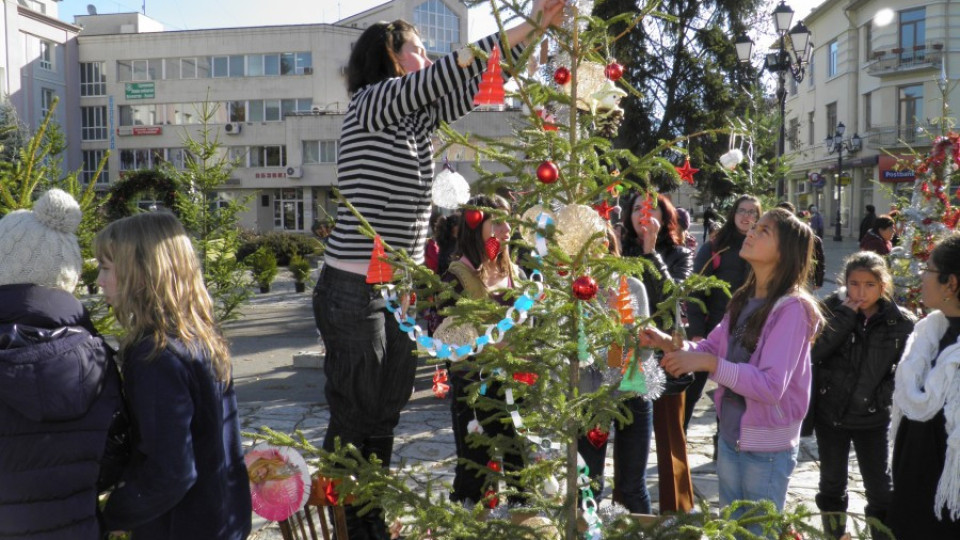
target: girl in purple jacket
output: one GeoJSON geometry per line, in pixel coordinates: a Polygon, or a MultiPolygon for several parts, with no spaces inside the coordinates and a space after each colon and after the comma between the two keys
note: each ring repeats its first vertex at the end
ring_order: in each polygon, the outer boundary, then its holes
{"type": "Polygon", "coordinates": [[[737,500],[771,500],[780,511],[784,506],[789,478],[797,462],[801,425],[810,401],[811,371],[810,348],[822,319],[816,302],[806,289],[812,260],[813,231],[786,210],[776,208],[765,213],[747,235],[739,255],[751,265],[751,272],[745,284],[734,293],[723,321],[704,340],[697,343],[686,342],[679,348],[673,346],[670,336],[652,328],[641,332],[641,343],[665,350],[662,365],[667,372],[677,375],[693,371],[705,371],[719,385],[714,397],[720,432],[717,466],[720,506],[724,507],[737,500]]]}

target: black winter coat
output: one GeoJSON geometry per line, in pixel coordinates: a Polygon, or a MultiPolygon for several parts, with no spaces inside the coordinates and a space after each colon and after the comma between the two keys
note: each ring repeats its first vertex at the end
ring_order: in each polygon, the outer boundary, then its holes
{"type": "MultiPolygon", "coordinates": [[[[750,272],[750,265],[738,255],[746,236],[736,233],[729,248],[716,256],[717,264],[714,263],[714,251],[713,242],[707,242],[699,249],[693,262],[692,270],[706,276],[714,276],[730,284],[730,295],[744,284],[750,272]]],[[[719,324],[726,312],[730,297],[721,290],[715,288],[707,293],[698,293],[693,296],[700,298],[707,307],[706,312],[693,302],[688,302],[688,337],[706,337],[719,324]]]]}
{"type": "Polygon", "coordinates": [[[19,540],[96,540],[100,533],[96,517],[97,497],[96,486],[110,423],[121,402],[119,376],[113,360],[113,352],[94,331],[87,312],[76,298],[65,291],[32,285],[0,285],[0,538],[15,538],[19,540]]]}
{"type": "MultiPolygon", "coordinates": [[[[651,315],[657,311],[657,306],[665,299],[664,288],[667,282],[678,283],[683,281],[692,274],[692,252],[684,246],[673,245],[664,249],[660,249],[648,255],[642,253],[638,246],[626,249],[624,256],[640,256],[651,262],[659,275],[655,275],[651,272],[645,272],[642,277],[642,281],[647,291],[650,311],[651,315]]],[[[664,327],[664,321],[657,321],[659,326],[664,327]]]]}
{"type": "Polygon", "coordinates": [[[907,339],[914,327],[915,319],[908,311],[882,298],[878,312],[865,323],[862,315],[841,304],[846,298],[845,289],[841,289],[824,300],[825,313],[827,324],[813,347],[812,358],[814,365],[813,401],[815,408],[815,423],[842,429],[871,429],[884,428],[889,424],[894,380],[894,370],[901,357],[907,339]]]}

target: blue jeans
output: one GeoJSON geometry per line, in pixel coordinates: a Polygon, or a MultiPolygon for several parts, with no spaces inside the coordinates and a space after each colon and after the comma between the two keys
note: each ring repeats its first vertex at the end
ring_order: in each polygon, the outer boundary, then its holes
{"type": "MultiPolygon", "coordinates": [[[[632,513],[651,513],[650,495],[647,486],[646,471],[650,449],[652,430],[652,402],[641,397],[637,397],[625,401],[633,416],[633,422],[625,426],[616,425],[616,435],[614,441],[614,500],[622,504],[632,513]]],[[[591,480],[594,485],[594,492],[597,502],[601,500],[604,483],[604,459],[606,454],[607,442],[598,449],[591,444],[586,436],[582,436],[578,442],[578,450],[589,468],[591,480]]]]}
{"type": "Polygon", "coordinates": [[[718,443],[717,473],[719,484],[719,505],[723,508],[738,500],[747,500],[751,501],[770,500],[781,512],[784,506],[789,479],[797,463],[799,447],[775,452],[761,452],[739,451],[721,436],[718,443]]]}

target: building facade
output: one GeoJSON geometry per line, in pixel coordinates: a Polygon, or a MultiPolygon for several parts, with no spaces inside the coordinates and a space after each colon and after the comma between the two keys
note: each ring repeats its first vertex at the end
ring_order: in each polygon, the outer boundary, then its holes
{"type": "MultiPolygon", "coordinates": [[[[105,173],[98,181],[104,187],[130,171],[153,167],[165,162],[180,168],[189,157],[183,145],[186,137],[201,138],[204,122],[223,147],[224,154],[237,165],[219,195],[224,198],[252,198],[241,225],[256,231],[310,232],[313,222],[335,214],[336,159],[341,126],[348,99],[344,74],[352,46],[364,29],[375,21],[403,18],[417,24],[428,52],[435,58],[463,46],[467,31],[467,8],[457,0],[395,0],[333,24],[320,24],[179,31],[164,31],[162,25],[138,13],[79,16],[79,103],[83,179],[90,180],[101,158],[110,151],[105,173]]],[[[454,125],[458,131],[489,136],[509,136],[511,111],[477,111],[454,125]]],[[[453,147],[437,160],[447,159],[469,179],[473,155],[468,149],[453,147]]]]}
{"type": "Polygon", "coordinates": [[[39,126],[54,103],[58,102],[53,119],[62,129],[67,149],[63,161],[65,171],[75,170],[80,159],[79,140],[79,99],[76,91],[79,81],[78,49],[76,38],[81,28],[63,22],[58,19],[57,2],[52,0],[4,0],[0,5],[0,28],[3,32],[0,42],[0,92],[14,108],[23,126],[32,131],[39,126]]]}
{"type": "Polygon", "coordinates": [[[889,3],[873,0],[828,0],[811,12],[804,22],[812,32],[815,53],[802,83],[789,83],[785,118],[787,129],[786,152],[792,160],[792,172],[787,184],[788,197],[800,207],[818,204],[830,234],[834,231],[836,211],[840,208],[842,236],[857,236],[867,203],[875,206],[879,215],[888,211],[895,197],[912,189],[914,177],[910,171],[896,170],[897,158],[928,152],[933,136],[938,135],[945,104],[958,105],[955,85],[960,37],[960,5],[947,1],[899,0],[891,10],[889,3]],[[842,151],[843,174],[838,174],[840,154],[828,152],[824,139],[833,135],[841,122],[847,127],[843,138],[859,135],[863,147],[857,152],[842,151]],[[954,82],[944,85],[940,79],[954,82]]]}

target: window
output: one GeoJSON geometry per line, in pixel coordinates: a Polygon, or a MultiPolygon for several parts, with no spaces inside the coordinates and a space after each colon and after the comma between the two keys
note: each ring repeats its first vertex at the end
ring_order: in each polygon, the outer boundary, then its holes
{"type": "Polygon", "coordinates": [[[81,107],[81,139],[85,141],[102,140],[106,140],[108,135],[107,122],[107,110],[106,106],[99,106],[95,107],[81,107]]]}
{"type": "Polygon", "coordinates": [[[229,122],[244,122],[246,119],[246,103],[243,101],[235,101],[231,102],[227,102],[227,106],[229,115],[229,122]]]}
{"type": "Polygon", "coordinates": [[[864,128],[866,132],[872,128],[872,93],[866,93],[863,98],[864,102],[863,114],[864,118],[864,128]]]}
{"type": "Polygon", "coordinates": [[[828,45],[827,70],[827,78],[837,76],[838,68],[838,42],[835,40],[828,45]]]}
{"type": "Polygon", "coordinates": [[[815,81],[815,60],[816,50],[811,41],[810,47],[812,51],[809,62],[807,73],[808,87],[813,88],[815,81]]]}
{"type": "Polygon", "coordinates": [[[439,0],[428,0],[415,8],[413,24],[419,29],[425,49],[430,53],[437,55],[444,55],[453,51],[460,41],[460,18],[439,0]]]}
{"type": "Polygon", "coordinates": [[[816,144],[815,121],[815,112],[808,112],[808,145],[812,146],[816,144]]]}
{"type": "Polygon", "coordinates": [[[310,112],[312,105],[312,99],[308,98],[302,98],[300,99],[287,99],[281,100],[281,116],[284,117],[291,113],[300,112],[310,112]]]}
{"type": "Polygon", "coordinates": [[[800,147],[799,132],[799,118],[791,118],[788,123],[787,134],[787,140],[790,146],[790,150],[796,150],[800,147]]]}
{"type": "Polygon", "coordinates": [[[293,231],[304,231],[303,216],[304,218],[303,189],[282,189],[274,191],[274,197],[275,229],[293,231]]]}
{"type": "Polygon", "coordinates": [[[295,73],[295,53],[282,53],[280,56],[280,75],[290,75],[295,73]]]}
{"type": "Polygon", "coordinates": [[[248,155],[247,147],[243,146],[232,146],[227,148],[227,158],[229,163],[239,167],[247,167],[247,153],[248,155]]]}
{"type": "Polygon", "coordinates": [[[197,58],[182,58],[180,61],[180,79],[194,79],[198,77],[197,68],[197,58]]]}
{"type": "Polygon", "coordinates": [[[212,66],[212,76],[215,78],[229,77],[229,57],[223,56],[221,57],[213,57],[211,62],[212,66]]]}
{"type": "Polygon", "coordinates": [[[312,65],[312,53],[308,52],[296,53],[296,58],[295,73],[299,75],[306,74],[312,74],[313,70],[312,65]]]}
{"type": "Polygon", "coordinates": [[[281,104],[280,100],[264,100],[264,121],[278,121],[282,120],[280,113],[281,108],[281,104]]]}
{"type": "Polygon", "coordinates": [[[117,60],[117,78],[118,82],[124,82],[132,80],[132,61],[126,60],[117,60]]]}
{"type": "Polygon", "coordinates": [[[303,155],[303,164],[329,163],[335,163],[337,158],[338,144],[338,140],[324,140],[320,141],[302,141],[303,155]]]}
{"type": "Polygon", "coordinates": [[[132,66],[132,81],[145,81],[156,80],[156,72],[159,67],[159,61],[154,61],[152,66],[150,60],[134,60],[131,62],[132,66]]]}
{"type": "Polygon", "coordinates": [[[286,166],[285,146],[279,145],[273,145],[271,146],[259,146],[251,147],[249,154],[249,166],[253,168],[256,167],[281,167],[286,166]]]}
{"type": "Polygon", "coordinates": [[[229,77],[245,77],[245,57],[242,55],[235,55],[229,57],[229,77]]]}
{"type": "Polygon", "coordinates": [[[898,88],[899,97],[898,108],[898,130],[901,139],[907,142],[913,142],[916,138],[916,133],[917,127],[924,117],[923,112],[923,88],[922,84],[906,86],[898,88]]]}
{"type": "Polygon", "coordinates": [[[147,105],[121,105],[119,108],[120,126],[158,125],[157,107],[154,103],[147,105]]]}
{"type": "Polygon", "coordinates": [[[46,117],[51,111],[56,96],[53,89],[45,88],[41,88],[41,110],[40,108],[41,119],[46,117]]]}
{"type": "Polygon", "coordinates": [[[88,97],[93,96],[106,96],[106,89],[105,62],[87,62],[80,64],[80,95],[88,97]]]}
{"type": "Polygon", "coordinates": [[[147,169],[159,167],[166,161],[164,149],[158,148],[156,149],[122,149],[120,152],[120,171],[147,169]]]}
{"type": "Polygon", "coordinates": [[[264,55],[263,59],[264,63],[264,76],[275,76],[280,75],[280,56],[277,54],[270,55],[264,55]]]}
{"type": "Polygon", "coordinates": [[[41,68],[52,71],[54,64],[54,54],[55,44],[49,41],[41,40],[40,43],[40,53],[39,64],[41,68]]]}
{"type": "Polygon", "coordinates": [[[838,122],[837,115],[837,102],[826,105],[826,124],[827,132],[825,137],[832,137],[835,133],[838,122]]]}
{"type": "Polygon", "coordinates": [[[872,27],[872,20],[866,23],[863,28],[864,40],[864,48],[863,46],[864,54],[864,62],[869,61],[873,55],[872,40],[872,34],[873,30],[872,27]]]}
{"type": "Polygon", "coordinates": [[[249,110],[248,121],[253,122],[260,122],[264,121],[264,100],[250,100],[249,103],[249,110]]]}
{"type": "MultiPolygon", "coordinates": [[[[89,184],[93,180],[97,170],[107,150],[86,150],[82,152],[83,163],[80,180],[85,184],[89,184]]],[[[109,184],[109,163],[107,160],[99,176],[95,179],[97,185],[109,184]]]]}
{"type": "Polygon", "coordinates": [[[899,37],[901,50],[900,55],[901,61],[909,62],[914,60],[918,53],[922,56],[922,51],[925,44],[925,7],[913,9],[900,12],[900,18],[899,37]]]}
{"type": "Polygon", "coordinates": [[[263,55],[251,55],[247,57],[247,75],[253,77],[264,75],[264,59],[263,55]]]}

